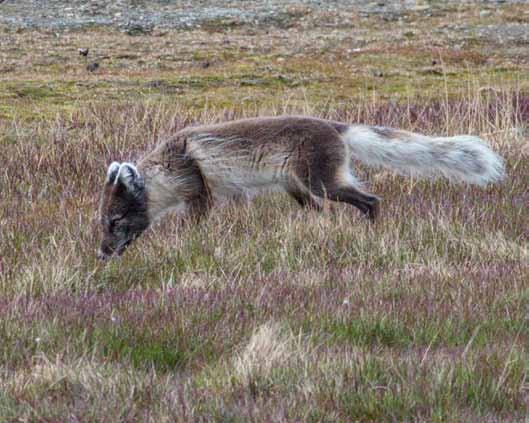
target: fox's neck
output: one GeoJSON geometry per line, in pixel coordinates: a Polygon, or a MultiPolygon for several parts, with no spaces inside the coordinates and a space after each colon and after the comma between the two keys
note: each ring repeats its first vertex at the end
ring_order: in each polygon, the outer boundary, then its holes
{"type": "Polygon", "coordinates": [[[167,213],[184,207],[184,201],[179,189],[178,179],[169,174],[158,165],[153,167],[143,167],[142,172],[145,182],[145,188],[147,196],[147,208],[150,221],[153,222],[167,213]]]}

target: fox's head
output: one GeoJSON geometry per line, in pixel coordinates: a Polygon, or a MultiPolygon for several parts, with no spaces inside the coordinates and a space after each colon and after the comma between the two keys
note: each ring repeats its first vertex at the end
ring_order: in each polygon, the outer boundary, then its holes
{"type": "Polygon", "coordinates": [[[100,219],[103,237],[100,248],[97,254],[98,258],[105,259],[122,254],[130,243],[142,233],[149,225],[149,217],[147,211],[147,197],[144,180],[134,165],[129,163],[120,164],[114,161],[109,167],[100,205],[100,219]]]}

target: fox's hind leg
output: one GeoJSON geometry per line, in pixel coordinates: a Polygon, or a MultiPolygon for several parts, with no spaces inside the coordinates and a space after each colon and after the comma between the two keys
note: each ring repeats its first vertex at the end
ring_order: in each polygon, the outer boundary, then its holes
{"type": "Polygon", "coordinates": [[[339,202],[345,202],[356,207],[372,221],[376,219],[379,209],[379,197],[362,191],[359,183],[353,175],[348,161],[338,168],[334,178],[324,182],[326,190],[326,196],[331,200],[339,202]]]}
{"type": "Polygon", "coordinates": [[[359,209],[372,221],[376,219],[379,209],[379,198],[373,195],[365,193],[352,186],[344,186],[335,188],[327,193],[327,197],[333,201],[344,202],[351,204],[359,209]]]}
{"type": "Polygon", "coordinates": [[[339,202],[345,202],[356,207],[372,221],[377,217],[379,209],[379,197],[362,191],[359,183],[351,171],[349,162],[345,162],[338,168],[334,178],[324,182],[326,190],[326,196],[331,200],[339,202]]]}
{"type": "Polygon", "coordinates": [[[339,202],[345,202],[356,207],[372,221],[377,217],[379,206],[379,197],[363,192],[360,185],[352,173],[350,168],[349,155],[341,137],[336,131],[329,131],[322,140],[316,140],[312,154],[301,158],[296,169],[296,175],[302,186],[306,187],[313,196],[339,202]]]}

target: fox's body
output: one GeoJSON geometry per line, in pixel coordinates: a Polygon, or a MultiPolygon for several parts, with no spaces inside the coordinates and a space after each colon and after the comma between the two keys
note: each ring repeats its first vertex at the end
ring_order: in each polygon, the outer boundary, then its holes
{"type": "Polygon", "coordinates": [[[248,119],[213,125],[186,128],[145,156],[137,165],[113,163],[109,168],[101,208],[105,237],[101,250],[104,256],[121,252],[125,246],[153,221],[168,211],[177,208],[196,216],[206,213],[214,199],[252,195],[261,191],[281,190],[287,192],[300,204],[318,209],[323,199],[346,202],[355,206],[372,219],[376,217],[379,198],[363,191],[353,172],[353,161],[357,160],[369,166],[388,168],[400,174],[427,177],[445,177],[453,181],[482,185],[500,180],[503,176],[503,162],[480,138],[469,136],[435,138],[388,128],[352,125],[308,117],[286,116],[282,117],[248,119]],[[110,225],[127,227],[135,209],[140,211],[134,220],[133,230],[124,235],[112,236],[110,225]]]}

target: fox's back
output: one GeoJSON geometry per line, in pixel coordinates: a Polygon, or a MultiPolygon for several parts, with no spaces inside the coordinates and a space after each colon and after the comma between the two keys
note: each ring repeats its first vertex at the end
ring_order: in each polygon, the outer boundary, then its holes
{"type": "Polygon", "coordinates": [[[324,138],[328,137],[329,132],[344,133],[347,129],[349,125],[338,122],[311,117],[303,116],[278,116],[276,117],[264,117],[250,118],[214,124],[188,127],[179,132],[182,134],[191,135],[196,134],[210,134],[222,138],[238,137],[256,144],[273,143],[294,144],[305,139],[309,136],[313,138],[319,135],[324,138]]]}
{"type": "MultiPolygon", "coordinates": [[[[319,154],[329,149],[341,130],[345,130],[347,125],[308,117],[287,116],[279,117],[246,119],[225,123],[186,128],[177,135],[186,139],[186,153],[197,161],[212,191],[222,195],[230,195],[263,189],[279,188],[288,181],[293,169],[299,166],[300,161],[306,161],[311,156],[319,154]],[[326,145],[325,149],[320,148],[322,144],[326,145]]],[[[337,143],[334,148],[343,158],[343,143],[337,143]]]]}

